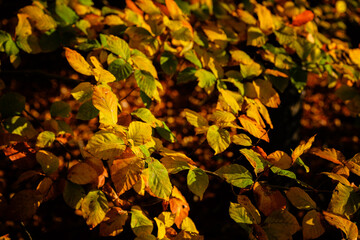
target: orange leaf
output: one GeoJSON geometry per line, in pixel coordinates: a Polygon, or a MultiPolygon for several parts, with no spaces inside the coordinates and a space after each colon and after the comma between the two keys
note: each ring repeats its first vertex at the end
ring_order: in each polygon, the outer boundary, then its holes
{"type": "Polygon", "coordinates": [[[105,237],[111,236],[115,236],[119,234],[123,231],[123,227],[125,223],[128,218],[128,213],[120,208],[118,207],[112,207],[107,213],[104,219],[100,224],[100,236],[107,236],[105,237]]]}
{"type": "Polygon", "coordinates": [[[258,209],[266,216],[269,216],[273,211],[282,209],[286,209],[286,200],[285,198],[281,193],[279,190],[273,191],[264,186],[260,185],[257,181],[254,185],[254,193],[258,209]]]}
{"type": "Polygon", "coordinates": [[[343,165],[343,163],[342,163],[345,159],[344,155],[339,151],[334,149],[330,149],[326,148],[323,150],[316,148],[311,150],[311,153],[319,157],[327,160],[332,162],[336,164],[343,165]]]}
{"type": "Polygon", "coordinates": [[[182,16],[182,12],[180,8],[178,6],[174,0],[165,0],[165,5],[166,3],[167,8],[172,19],[177,20],[181,20],[182,16]]]}
{"type": "Polygon", "coordinates": [[[120,195],[131,188],[136,182],[140,180],[142,169],[144,168],[144,164],[142,160],[135,155],[130,148],[127,148],[118,159],[114,160],[110,168],[111,178],[113,182],[118,195],[120,195]]]}
{"type": "Polygon", "coordinates": [[[293,17],[292,25],[295,26],[301,26],[314,19],[314,13],[308,9],[300,14],[293,17]]]}
{"type": "Polygon", "coordinates": [[[189,205],[186,200],[185,198],[178,189],[174,186],[172,191],[170,200],[169,201],[170,205],[170,209],[173,214],[175,214],[175,221],[174,221],[179,229],[182,222],[188,215],[188,213],[190,209],[189,205]]]}
{"type": "Polygon", "coordinates": [[[306,143],[301,144],[297,147],[296,148],[293,152],[291,156],[293,161],[297,161],[295,160],[303,154],[303,153],[309,149],[310,149],[311,146],[315,139],[315,136],[317,135],[315,135],[309,139],[306,143]]]}
{"type": "Polygon", "coordinates": [[[282,151],[276,151],[268,155],[267,160],[275,166],[280,168],[283,169],[287,169],[291,167],[292,165],[292,160],[290,156],[286,153],[282,151]]]}
{"type": "Polygon", "coordinates": [[[97,178],[97,174],[94,168],[89,165],[89,164],[82,162],[80,163],[79,163],[70,168],[67,176],[68,180],[69,180],[74,183],[79,184],[79,185],[86,184],[94,182],[97,178]]]}
{"type": "Polygon", "coordinates": [[[238,118],[243,127],[252,135],[258,138],[268,142],[270,141],[266,130],[261,127],[256,121],[244,115],[242,115],[238,118]]]}
{"type": "Polygon", "coordinates": [[[132,0],[126,0],[126,3],[127,7],[136,13],[140,15],[143,15],[143,11],[138,8],[132,0]]]}

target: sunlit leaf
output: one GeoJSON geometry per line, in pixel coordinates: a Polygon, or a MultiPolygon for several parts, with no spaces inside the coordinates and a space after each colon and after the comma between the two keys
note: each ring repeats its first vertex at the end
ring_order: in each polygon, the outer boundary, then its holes
{"type": "Polygon", "coordinates": [[[100,38],[102,46],[106,49],[126,60],[128,60],[130,56],[130,49],[128,43],[122,39],[116,36],[112,35],[110,35],[100,34],[100,38]]]}
{"type": "Polygon", "coordinates": [[[253,183],[252,176],[250,172],[244,167],[240,165],[236,164],[229,164],[231,165],[226,165],[217,170],[216,171],[215,173],[226,180],[229,183],[237,187],[241,188],[245,188],[251,186],[253,183]]]}
{"type": "Polygon", "coordinates": [[[131,65],[123,59],[122,58],[118,58],[110,63],[108,70],[115,76],[117,81],[121,80],[126,79],[130,76],[133,70],[131,65]]]}
{"type": "Polygon", "coordinates": [[[238,203],[234,203],[230,202],[230,206],[229,211],[230,217],[236,222],[242,224],[260,224],[261,220],[261,216],[259,212],[251,202],[249,198],[247,196],[243,195],[239,195],[238,198],[238,203]]]}
{"type": "Polygon", "coordinates": [[[131,220],[130,225],[132,230],[136,236],[143,236],[150,235],[153,229],[153,224],[151,220],[146,216],[145,215],[139,206],[133,206],[131,209],[131,220]]]}
{"type": "Polygon", "coordinates": [[[98,190],[92,190],[85,196],[82,202],[81,207],[82,214],[91,229],[95,227],[102,222],[105,217],[106,213],[108,209],[108,202],[105,195],[102,191],[98,190]]]}
{"type": "Polygon", "coordinates": [[[230,107],[232,111],[236,114],[240,109],[239,103],[238,102],[233,96],[229,90],[220,89],[219,91],[221,94],[224,100],[230,107]]]}
{"type": "Polygon", "coordinates": [[[299,157],[306,151],[310,148],[315,139],[315,136],[317,135],[315,135],[309,139],[306,143],[301,144],[297,147],[296,148],[293,152],[291,156],[293,161],[294,161],[299,157]]]}
{"type": "Polygon", "coordinates": [[[32,125],[26,118],[18,116],[14,116],[14,117],[6,119],[4,122],[4,126],[6,130],[10,133],[19,135],[30,139],[36,136],[38,133],[34,128],[32,125]]]}
{"type": "Polygon", "coordinates": [[[242,115],[238,118],[243,127],[252,135],[258,138],[268,142],[270,141],[266,130],[261,127],[257,122],[250,118],[244,115],[242,115]]]}
{"type": "Polygon", "coordinates": [[[156,119],[152,112],[149,109],[145,108],[139,108],[131,113],[131,115],[135,116],[145,122],[151,124],[152,127],[161,126],[162,122],[160,120],[156,119]]]}
{"type": "Polygon", "coordinates": [[[177,20],[181,20],[183,14],[181,10],[174,0],[165,0],[165,4],[167,8],[172,19],[177,20]]]}
{"type": "Polygon", "coordinates": [[[18,10],[22,13],[23,13],[27,14],[37,29],[43,32],[45,32],[49,30],[55,29],[57,25],[54,19],[49,15],[45,13],[42,9],[35,5],[30,5],[18,10]]]}
{"type": "Polygon", "coordinates": [[[56,4],[55,11],[56,15],[61,19],[61,24],[65,26],[73,24],[77,21],[79,17],[78,16],[71,8],[64,4],[56,4]]]}
{"type": "Polygon", "coordinates": [[[133,140],[136,147],[137,146],[142,145],[148,142],[152,139],[152,129],[150,125],[151,124],[141,122],[139,121],[134,121],[130,123],[129,127],[128,138],[133,140]]]}
{"type": "Polygon", "coordinates": [[[166,231],[165,225],[163,221],[162,221],[156,217],[154,219],[156,223],[158,229],[157,238],[159,239],[163,239],[165,237],[166,231]]]}
{"type": "Polygon", "coordinates": [[[321,213],[320,213],[315,210],[309,210],[311,211],[307,212],[302,221],[302,227],[303,235],[304,239],[315,239],[319,237],[325,233],[325,229],[322,222],[322,218],[321,213]]]}
{"type": "Polygon", "coordinates": [[[257,4],[255,10],[256,14],[257,13],[260,24],[260,29],[266,33],[266,32],[270,32],[273,30],[274,26],[272,15],[269,9],[266,8],[266,6],[259,4],[257,4]]]}
{"type": "Polygon", "coordinates": [[[76,51],[65,47],[65,55],[67,60],[73,69],[82,74],[87,76],[91,76],[92,74],[92,69],[90,65],[85,59],[83,56],[82,56],[77,52],[76,51]]]}
{"type": "Polygon", "coordinates": [[[187,51],[184,55],[185,59],[186,59],[196,65],[197,67],[202,68],[202,64],[198,57],[197,56],[194,50],[189,50],[191,51],[187,51]]]}
{"type": "Polygon", "coordinates": [[[339,216],[329,212],[324,211],[322,212],[326,221],[331,225],[339,229],[345,233],[347,237],[347,239],[357,239],[358,235],[358,228],[356,224],[347,219],[343,218],[339,216]]]}
{"type": "Polygon", "coordinates": [[[104,131],[100,131],[96,133],[91,138],[86,146],[86,150],[90,152],[94,156],[104,160],[113,159],[118,156],[120,156],[123,151],[125,150],[126,146],[123,140],[124,139],[122,139],[111,132],[104,131]]]}
{"type": "Polygon", "coordinates": [[[181,229],[184,231],[191,233],[199,233],[197,229],[196,228],[195,223],[190,219],[192,218],[187,217],[182,221],[181,225],[181,229]]]}
{"type": "Polygon", "coordinates": [[[313,20],[314,18],[314,13],[312,11],[308,10],[306,10],[298,15],[294,16],[292,21],[292,25],[295,26],[300,26],[306,24],[308,22],[313,20]]]}
{"type": "Polygon", "coordinates": [[[36,154],[36,158],[37,162],[41,165],[42,169],[45,174],[49,175],[56,171],[58,169],[59,165],[59,158],[50,152],[43,150],[39,150],[36,154]]]}
{"type": "Polygon", "coordinates": [[[263,46],[266,42],[267,40],[266,35],[262,32],[260,28],[256,27],[250,27],[248,28],[247,37],[248,35],[247,41],[247,45],[258,47],[259,47],[263,46]]]}
{"type": "Polygon", "coordinates": [[[142,70],[135,70],[134,75],[137,83],[141,91],[142,91],[150,98],[156,98],[156,97],[158,94],[156,82],[154,77],[149,72],[142,70]]]}
{"type": "Polygon", "coordinates": [[[352,215],[360,208],[360,197],[358,191],[357,191],[352,187],[341,184],[343,183],[338,183],[338,184],[334,191],[333,192],[330,203],[329,202],[328,211],[329,211],[336,214],[343,215],[349,218],[352,215]]]}
{"type": "Polygon", "coordinates": [[[290,156],[286,153],[282,151],[276,151],[268,155],[267,160],[273,165],[282,169],[287,169],[291,167],[293,162],[290,156]]]}
{"type": "Polygon", "coordinates": [[[209,144],[215,152],[215,155],[222,152],[227,149],[227,148],[230,144],[230,135],[228,131],[224,129],[222,129],[215,125],[211,125],[213,126],[210,126],[207,132],[207,140],[209,144]]]}
{"type": "Polygon", "coordinates": [[[181,225],[181,224],[186,217],[188,217],[188,215],[190,208],[185,198],[178,189],[174,186],[171,193],[171,197],[169,201],[171,213],[175,215],[174,222],[179,229],[181,225]]]}
{"type": "Polygon", "coordinates": [[[170,193],[171,195],[172,185],[169,178],[168,172],[164,166],[157,160],[156,159],[152,159],[152,160],[148,162],[149,174],[149,180],[148,178],[149,187],[151,191],[154,195],[158,197],[166,200],[169,199],[170,193]]]}
{"type": "Polygon", "coordinates": [[[195,76],[197,77],[198,81],[198,83],[199,87],[203,88],[207,88],[212,86],[215,84],[216,80],[216,78],[213,73],[210,72],[204,69],[200,69],[196,71],[195,76]]]}
{"type": "Polygon", "coordinates": [[[188,122],[195,127],[208,127],[208,121],[203,117],[199,114],[189,109],[184,109],[185,115],[188,122]]]}
{"type": "Polygon", "coordinates": [[[324,174],[326,175],[333,180],[337,181],[341,183],[346,186],[350,186],[350,182],[343,176],[342,175],[330,172],[323,172],[320,174],[324,174]]]}
{"type": "Polygon", "coordinates": [[[316,204],[305,191],[300,188],[296,187],[292,187],[287,191],[285,192],[287,197],[294,206],[299,209],[307,210],[316,209],[316,204]]]}
{"type": "Polygon", "coordinates": [[[111,125],[113,125],[117,123],[117,119],[118,109],[117,111],[118,100],[115,94],[108,88],[99,86],[95,86],[92,98],[92,102],[95,108],[97,108],[100,112],[100,123],[111,125]]]}
{"type": "Polygon", "coordinates": [[[190,190],[195,194],[200,197],[200,201],[203,197],[203,195],[207,188],[209,183],[209,179],[207,175],[203,170],[199,168],[194,168],[196,169],[190,169],[187,175],[187,184],[190,190]]]}
{"type": "Polygon", "coordinates": [[[245,146],[252,146],[252,140],[245,134],[239,134],[231,136],[231,142],[238,145],[245,146]]]}

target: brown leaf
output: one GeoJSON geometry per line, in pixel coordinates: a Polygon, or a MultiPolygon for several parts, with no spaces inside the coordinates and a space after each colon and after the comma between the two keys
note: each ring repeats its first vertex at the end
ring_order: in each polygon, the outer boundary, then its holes
{"type": "Polygon", "coordinates": [[[81,185],[90,183],[95,182],[98,176],[97,173],[94,168],[89,165],[88,163],[82,162],[80,163],[79,163],[70,168],[67,177],[67,179],[74,183],[81,185]]]}
{"type": "Polygon", "coordinates": [[[312,11],[308,10],[307,10],[303,12],[302,13],[297,15],[293,17],[292,24],[294,26],[301,26],[314,19],[314,13],[312,11]]]}
{"type": "Polygon", "coordinates": [[[257,182],[254,185],[253,190],[254,188],[254,193],[258,209],[266,216],[269,216],[273,211],[281,209],[286,209],[286,201],[285,197],[281,194],[281,192],[277,190],[273,191],[257,182]]]}
{"type": "Polygon", "coordinates": [[[322,218],[321,213],[320,213],[315,210],[310,210],[304,217],[302,222],[303,234],[303,238],[306,239],[315,239],[320,237],[325,231],[325,229],[322,223],[321,218],[322,218]]]}
{"type": "Polygon", "coordinates": [[[127,211],[125,211],[118,207],[112,207],[107,213],[104,219],[100,224],[100,236],[105,236],[103,237],[110,236],[115,236],[119,234],[123,231],[123,226],[124,226],[127,219],[128,219],[128,215],[127,211]]]}
{"type": "Polygon", "coordinates": [[[53,199],[55,199],[58,194],[59,196],[59,192],[57,192],[55,188],[55,184],[53,180],[49,177],[45,177],[38,185],[36,190],[37,190],[42,194],[44,202],[53,199]]]}
{"type": "Polygon", "coordinates": [[[175,214],[175,221],[174,221],[177,227],[180,228],[180,226],[183,220],[187,217],[188,217],[188,213],[190,209],[189,205],[184,197],[178,189],[174,186],[172,191],[170,200],[169,201],[170,205],[170,209],[173,214],[175,214]]]}
{"type": "Polygon", "coordinates": [[[293,152],[291,156],[293,161],[297,161],[295,160],[303,154],[303,153],[309,149],[310,149],[311,146],[315,139],[315,136],[317,135],[315,135],[309,139],[306,143],[301,144],[297,147],[296,148],[293,152]]]}
{"type": "Polygon", "coordinates": [[[7,146],[13,143],[14,142],[21,142],[25,141],[25,138],[21,136],[16,134],[6,133],[0,133],[0,146],[4,146],[5,145],[7,146]]]}
{"type": "Polygon", "coordinates": [[[10,200],[10,204],[8,209],[7,210],[7,215],[9,219],[14,220],[22,221],[30,219],[36,212],[42,200],[42,196],[40,192],[36,190],[22,190],[14,195],[14,197],[10,200]]]}
{"type": "Polygon", "coordinates": [[[110,167],[111,178],[113,182],[118,195],[120,195],[131,188],[136,182],[140,180],[141,173],[144,167],[144,162],[134,154],[130,148],[127,148],[122,154],[119,158],[113,161],[110,167]]]}

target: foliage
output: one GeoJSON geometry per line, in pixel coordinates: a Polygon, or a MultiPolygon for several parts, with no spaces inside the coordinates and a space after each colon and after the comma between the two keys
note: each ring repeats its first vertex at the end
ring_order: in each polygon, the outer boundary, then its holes
{"type": "Polygon", "coordinates": [[[202,200],[212,178],[221,179],[231,185],[236,196],[236,201],[229,203],[229,216],[248,233],[250,239],[288,239],[301,230],[304,239],[313,239],[322,235],[327,227],[333,226],[343,232],[349,240],[358,236],[356,215],[360,206],[359,188],[348,176],[360,175],[360,154],[347,160],[334,149],[311,149],[312,153],[335,164],[334,169],[323,173],[336,182],[327,208],[321,208],[308,192],[316,194],[317,190],[298,179],[294,170],[299,165],[310,171],[300,157],[311,148],[315,136],[296,147],[292,153],[278,151],[268,154],[257,144],[262,141],[271,142],[268,133],[273,127],[268,108],[278,108],[281,103],[279,94],[291,83],[299,92],[305,87],[308,75],[326,76],[329,80],[329,87],[336,87],[337,94],[355,115],[360,113],[359,73],[360,65],[360,48],[351,48],[341,27],[332,32],[327,27],[330,23],[342,25],[336,20],[347,15],[360,18],[352,12],[360,6],[354,1],[337,1],[336,6],[317,4],[314,8],[306,1],[284,2],[264,1],[260,4],[251,0],[236,4],[230,1],[173,1],[126,0],[126,9],[118,9],[105,6],[101,9],[96,8],[91,1],[61,0],[50,2],[34,0],[32,4],[19,9],[14,35],[0,29],[0,51],[5,53],[15,68],[21,66],[21,55],[47,53],[63,47],[64,55],[72,69],[81,75],[77,86],[70,93],[81,104],[79,109],[73,109],[64,101],[54,101],[50,107],[51,128],[33,126],[34,119],[25,110],[26,100],[21,94],[7,91],[0,97],[1,127],[1,147],[4,153],[14,164],[23,158],[27,163],[17,181],[24,182],[36,175],[41,179],[36,188],[18,190],[8,201],[1,194],[0,209],[8,219],[24,221],[32,217],[40,205],[61,195],[66,204],[80,212],[90,229],[99,226],[101,236],[116,236],[129,226],[138,239],[203,239],[189,215],[189,204],[172,179],[181,171],[186,171],[188,189],[202,200]],[[194,82],[205,94],[204,104],[213,96],[216,100],[216,110],[207,116],[190,109],[181,109],[182,113],[197,134],[202,135],[216,156],[228,151],[234,151],[241,156],[215,170],[205,169],[186,154],[167,148],[166,144],[176,141],[176,137],[163,120],[155,118],[154,106],[163,100],[165,80],[176,77],[178,85],[194,82]],[[129,113],[122,112],[120,98],[112,84],[124,82],[138,92],[144,106],[129,113]],[[98,129],[85,145],[81,139],[75,141],[66,119],[74,118],[88,122],[98,117],[98,129]],[[66,159],[51,152],[58,143],[66,149],[67,144],[75,144],[81,152],[81,159],[66,159]],[[152,216],[142,208],[140,203],[149,197],[163,203],[163,211],[152,216]],[[305,213],[301,223],[294,215],[296,211],[291,206],[305,213]],[[283,188],[276,188],[270,184],[274,180],[283,181],[283,188]]]}

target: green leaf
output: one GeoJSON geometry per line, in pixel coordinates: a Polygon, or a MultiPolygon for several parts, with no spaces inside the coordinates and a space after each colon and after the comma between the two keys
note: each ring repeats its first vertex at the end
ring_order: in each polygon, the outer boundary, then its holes
{"type": "Polygon", "coordinates": [[[147,162],[148,163],[149,175],[148,181],[149,187],[152,193],[159,198],[163,199],[168,200],[172,190],[172,185],[170,181],[167,169],[157,160],[152,158],[152,159],[147,162]]]}
{"type": "Polygon", "coordinates": [[[56,135],[62,134],[69,133],[72,135],[73,135],[73,132],[71,128],[65,121],[61,120],[56,120],[58,127],[58,131],[57,129],[56,135]]]}
{"type": "Polygon", "coordinates": [[[247,45],[258,47],[260,47],[264,45],[266,43],[267,39],[266,35],[262,32],[260,28],[251,26],[251,27],[248,28],[247,37],[247,45]]]}
{"type": "Polygon", "coordinates": [[[53,132],[49,131],[44,131],[39,134],[37,138],[36,146],[40,148],[51,147],[51,146],[55,139],[55,134],[53,132]]]}
{"type": "Polygon", "coordinates": [[[230,135],[228,131],[224,129],[220,129],[218,126],[214,125],[210,126],[207,132],[207,140],[209,144],[213,149],[215,151],[215,155],[222,152],[226,149],[227,149],[230,144],[230,135]]]}
{"type": "Polygon", "coordinates": [[[108,125],[113,125],[117,123],[118,105],[118,100],[116,96],[112,91],[112,90],[106,87],[97,86],[94,88],[94,92],[92,98],[92,102],[95,108],[97,108],[100,112],[100,123],[102,123],[108,125]]]}
{"type": "Polygon", "coordinates": [[[249,137],[245,134],[239,134],[231,136],[231,142],[238,145],[245,146],[252,146],[252,141],[250,137],[249,137]]]}
{"type": "Polygon", "coordinates": [[[131,65],[128,62],[121,58],[118,58],[110,63],[108,70],[115,76],[117,81],[124,80],[122,79],[127,79],[131,74],[133,70],[131,65]]]}
{"type": "Polygon", "coordinates": [[[152,130],[151,126],[147,123],[145,123],[138,121],[134,121],[130,123],[129,128],[128,135],[128,139],[132,139],[135,145],[135,146],[139,146],[145,144],[150,141],[152,140],[152,130]]]}
{"type": "Polygon", "coordinates": [[[176,137],[171,131],[165,123],[166,122],[162,122],[163,127],[157,127],[155,128],[158,134],[166,140],[173,143],[176,141],[176,137]]]}
{"type": "Polygon", "coordinates": [[[214,172],[217,174],[221,177],[225,179],[226,181],[234,186],[241,188],[245,188],[253,184],[252,176],[250,172],[244,167],[240,165],[236,164],[231,164],[222,167],[214,172]]]}
{"type": "Polygon", "coordinates": [[[137,83],[141,91],[142,91],[150,98],[154,98],[156,94],[158,94],[156,86],[155,78],[149,72],[142,70],[135,70],[135,71],[134,75],[137,83]]]}
{"type": "Polygon", "coordinates": [[[185,59],[186,59],[197,66],[197,67],[202,68],[202,64],[198,57],[197,56],[194,50],[189,50],[191,51],[187,51],[184,55],[185,59]]]}
{"type": "Polygon", "coordinates": [[[251,202],[247,196],[243,195],[239,195],[238,198],[240,199],[239,203],[234,203],[230,202],[230,206],[229,211],[230,217],[236,222],[242,224],[260,224],[261,222],[261,217],[259,212],[251,202]]]}
{"type": "Polygon", "coordinates": [[[262,158],[255,152],[251,149],[248,149],[244,148],[240,150],[241,154],[243,154],[250,163],[254,168],[255,174],[257,174],[263,171],[264,171],[265,166],[266,164],[262,158]]]}
{"type": "Polygon", "coordinates": [[[139,108],[131,113],[131,115],[133,115],[145,122],[151,124],[152,127],[161,126],[162,122],[159,120],[155,118],[155,117],[149,109],[145,108],[139,108]]]}
{"type": "Polygon", "coordinates": [[[176,56],[174,55],[170,52],[164,51],[166,52],[163,52],[160,58],[160,64],[161,68],[166,74],[170,75],[175,74],[178,63],[176,56]]]}
{"type": "Polygon", "coordinates": [[[38,133],[34,128],[30,122],[25,118],[24,117],[14,116],[14,117],[6,119],[4,122],[4,126],[6,130],[10,133],[19,135],[30,139],[37,135],[38,133]]]}
{"type": "Polygon", "coordinates": [[[287,170],[282,169],[274,166],[272,166],[271,169],[272,172],[278,175],[287,177],[293,179],[297,180],[296,179],[296,176],[294,172],[287,170]]]}
{"type": "Polygon", "coordinates": [[[108,209],[108,202],[105,195],[102,191],[98,190],[91,190],[86,196],[83,200],[81,205],[81,209],[83,217],[86,219],[86,223],[90,226],[91,229],[98,225],[101,221],[102,222],[105,217],[106,213],[108,209]]]}
{"type": "Polygon", "coordinates": [[[43,150],[39,150],[36,154],[36,158],[37,162],[41,165],[42,169],[45,174],[49,175],[53,173],[58,169],[59,165],[59,158],[50,152],[43,150]]]}
{"type": "Polygon", "coordinates": [[[186,68],[180,72],[179,73],[176,79],[178,84],[182,84],[197,80],[197,76],[196,78],[195,74],[197,70],[197,69],[192,67],[188,67],[186,68]]]}
{"type": "Polygon", "coordinates": [[[203,117],[199,114],[189,109],[184,109],[185,115],[188,122],[195,127],[208,127],[208,121],[203,117]]]}
{"type": "Polygon", "coordinates": [[[106,160],[115,158],[116,156],[120,156],[123,151],[125,150],[126,146],[123,140],[122,139],[111,132],[104,131],[100,131],[96,133],[91,138],[86,146],[86,150],[96,157],[106,160]]]}
{"type": "Polygon", "coordinates": [[[354,214],[360,207],[360,196],[358,191],[357,191],[352,187],[343,185],[342,183],[338,183],[338,184],[333,192],[330,203],[329,202],[328,211],[329,211],[333,213],[346,216],[348,218],[354,214]]]}
{"type": "Polygon", "coordinates": [[[93,1],[91,0],[78,0],[80,4],[87,6],[91,6],[94,5],[93,1]]]}
{"type": "Polygon", "coordinates": [[[203,196],[204,193],[207,188],[209,183],[209,179],[207,174],[201,169],[200,168],[196,168],[194,169],[190,169],[187,175],[187,184],[189,189],[196,195],[200,197],[200,200],[202,200],[203,196]]]}
{"type": "Polygon", "coordinates": [[[2,118],[5,118],[16,115],[20,115],[25,108],[25,97],[17,93],[13,92],[9,92],[1,96],[0,101],[0,111],[2,118]]]}
{"type": "Polygon", "coordinates": [[[301,229],[295,217],[290,213],[286,210],[274,210],[266,219],[263,228],[267,234],[269,240],[284,240],[289,239],[291,238],[293,234],[294,234],[301,229]]]}
{"type": "Polygon", "coordinates": [[[110,35],[100,34],[100,40],[103,47],[108,50],[126,60],[128,60],[130,56],[130,49],[128,43],[122,39],[116,36],[112,35],[110,35]]]}
{"type": "Polygon", "coordinates": [[[57,102],[53,102],[50,108],[51,117],[53,118],[60,117],[66,118],[70,116],[70,113],[71,109],[69,104],[63,101],[55,101],[57,102]]]}
{"type": "Polygon", "coordinates": [[[61,19],[62,25],[66,26],[69,25],[73,24],[78,20],[78,16],[77,15],[71,8],[64,4],[56,4],[55,11],[55,12],[59,17],[61,19]]]}
{"type": "Polygon", "coordinates": [[[304,168],[307,174],[308,173],[310,172],[310,168],[306,165],[300,157],[299,157],[295,160],[295,164],[296,163],[300,166],[304,167],[304,168]]]}
{"type": "Polygon", "coordinates": [[[198,86],[202,88],[206,88],[210,87],[214,85],[216,81],[216,78],[213,73],[210,72],[204,69],[200,69],[196,71],[195,75],[197,78],[198,82],[198,86]]]}
{"type": "Polygon", "coordinates": [[[139,206],[132,206],[131,211],[131,220],[130,224],[131,228],[135,235],[139,237],[143,236],[150,235],[153,229],[153,224],[151,220],[145,216],[145,215],[139,206]]]}
{"type": "Polygon", "coordinates": [[[98,116],[99,112],[99,110],[93,106],[92,100],[90,100],[85,102],[79,107],[79,108],[78,112],[76,116],[76,119],[85,120],[90,120],[98,116]]]}
{"type": "Polygon", "coordinates": [[[83,187],[77,184],[73,183],[69,181],[66,181],[65,186],[63,192],[63,197],[66,204],[71,207],[75,209],[79,209],[81,207],[81,203],[84,197],[86,196],[85,191],[83,187]]]}
{"type": "Polygon", "coordinates": [[[296,187],[291,187],[288,191],[284,192],[286,193],[286,196],[293,205],[297,208],[301,210],[307,210],[316,209],[316,204],[305,191],[300,188],[296,187]]]}
{"type": "Polygon", "coordinates": [[[94,87],[91,83],[87,82],[82,82],[73,89],[71,91],[72,96],[78,101],[80,102],[84,102],[90,100],[92,97],[93,91],[93,87],[94,87]]]}

